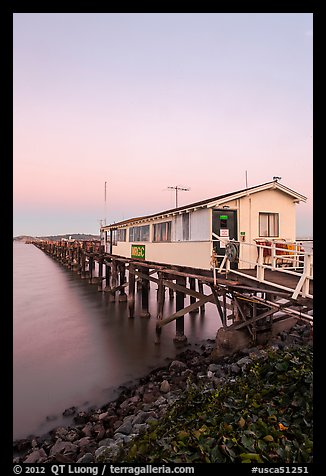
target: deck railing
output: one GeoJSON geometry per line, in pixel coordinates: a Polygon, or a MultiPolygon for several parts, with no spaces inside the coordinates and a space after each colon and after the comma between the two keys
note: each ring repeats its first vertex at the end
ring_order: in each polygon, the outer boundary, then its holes
{"type": "MultiPolygon", "coordinates": [[[[313,296],[310,292],[309,285],[313,278],[313,251],[305,251],[300,243],[281,240],[253,240],[257,243],[250,243],[239,241],[226,239],[213,233],[214,239],[211,241],[218,241],[223,242],[225,249],[225,255],[214,255],[211,262],[214,273],[227,273],[231,271],[231,263],[235,261],[242,264],[239,269],[232,269],[232,273],[236,274],[292,292],[292,298],[295,299],[300,295],[304,297],[313,298],[313,296]],[[265,275],[265,270],[270,270],[279,273],[283,273],[299,277],[299,279],[294,289],[267,279],[265,275]],[[256,248],[257,252],[255,262],[250,259],[245,259],[245,247],[256,248]],[[240,268],[256,269],[256,274],[250,275],[240,268]]],[[[246,254],[252,257],[252,252],[246,254]]]]}

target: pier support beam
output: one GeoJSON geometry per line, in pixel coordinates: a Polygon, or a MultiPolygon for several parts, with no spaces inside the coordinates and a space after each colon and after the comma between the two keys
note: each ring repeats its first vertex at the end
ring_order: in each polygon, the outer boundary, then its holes
{"type": "Polygon", "coordinates": [[[139,277],[136,282],[136,285],[137,291],[142,291],[142,278],[139,277]]]}
{"type": "Polygon", "coordinates": [[[98,268],[99,266],[98,275],[98,291],[100,292],[102,291],[103,283],[103,257],[101,256],[98,261],[98,268]]]}
{"type": "Polygon", "coordinates": [[[165,287],[163,283],[163,273],[159,272],[158,273],[158,278],[159,280],[158,285],[157,298],[158,302],[157,313],[157,319],[160,320],[163,318],[163,312],[165,293],[165,287]]]}
{"type": "MultiPolygon", "coordinates": [[[[119,263],[118,268],[119,266],[119,275],[120,279],[119,280],[119,284],[121,285],[125,284],[126,280],[125,273],[125,263],[121,262],[123,263],[119,263]]],[[[119,298],[119,302],[123,302],[127,301],[127,296],[123,287],[120,291],[119,298]]]]}
{"type": "Polygon", "coordinates": [[[89,283],[92,283],[93,275],[93,263],[94,259],[92,255],[93,251],[93,247],[90,247],[89,264],[89,283]]]}
{"type": "MultiPolygon", "coordinates": [[[[199,293],[204,294],[203,286],[203,282],[199,280],[198,281],[198,289],[199,293]]],[[[205,313],[205,304],[202,304],[200,307],[200,313],[203,314],[205,313]]]]}
{"type": "Polygon", "coordinates": [[[133,318],[134,317],[135,303],[135,276],[134,271],[135,273],[135,269],[134,265],[130,264],[129,266],[128,275],[129,282],[128,293],[128,304],[129,318],[133,318]]]}
{"type": "Polygon", "coordinates": [[[109,262],[105,261],[105,287],[104,291],[108,292],[111,288],[110,286],[111,276],[111,266],[107,263],[109,262]]]}
{"type": "MultiPolygon", "coordinates": [[[[187,338],[184,334],[184,316],[182,316],[176,319],[176,334],[173,340],[177,343],[180,342],[186,342],[187,338]]],[[[185,296],[183,292],[177,290],[176,293],[176,312],[184,308],[184,300],[185,296]]],[[[177,284],[184,287],[186,286],[186,278],[182,276],[177,276],[176,283],[177,284]]]]}
{"type": "MultiPolygon", "coordinates": [[[[112,262],[112,276],[111,281],[112,289],[113,289],[117,286],[118,274],[117,265],[117,261],[113,259],[112,262]]],[[[115,292],[110,292],[109,297],[109,301],[114,302],[115,302],[115,292]]]]}
{"type": "MultiPolygon", "coordinates": [[[[164,279],[163,273],[159,272],[158,273],[158,279],[157,300],[158,301],[157,308],[157,318],[160,322],[163,318],[163,312],[165,297],[165,287],[163,283],[163,279],[164,279]]],[[[155,344],[159,344],[160,342],[160,338],[162,330],[162,328],[160,327],[156,327],[156,331],[155,344]]]]}
{"type": "MultiPolygon", "coordinates": [[[[191,290],[196,291],[196,283],[195,278],[189,278],[189,285],[191,290]]],[[[192,296],[190,296],[190,304],[192,304],[196,302],[196,298],[192,296]]],[[[197,308],[189,313],[193,315],[199,312],[199,308],[197,308]]]]}
{"type": "Polygon", "coordinates": [[[84,279],[86,278],[86,243],[84,242],[82,246],[81,253],[81,278],[84,279]]]}
{"type": "MultiPolygon", "coordinates": [[[[142,294],[142,309],[140,315],[140,317],[150,317],[149,308],[149,285],[148,287],[149,280],[144,278],[142,278],[142,286],[141,290],[142,294]]],[[[149,268],[142,268],[141,272],[145,275],[149,277],[149,268]]]]}

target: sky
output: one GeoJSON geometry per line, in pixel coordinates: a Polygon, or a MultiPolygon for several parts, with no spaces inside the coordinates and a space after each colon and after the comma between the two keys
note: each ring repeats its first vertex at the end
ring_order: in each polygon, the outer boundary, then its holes
{"type": "Polygon", "coordinates": [[[297,205],[297,237],[312,237],[313,184],[313,13],[13,13],[13,236],[22,235],[43,236],[55,234],[86,233],[98,234],[101,221],[111,223],[133,217],[155,213],[175,206],[175,193],[167,187],[178,186],[190,189],[178,193],[179,206],[245,188],[246,182],[251,186],[271,181],[275,175],[281,177],[280,183],[307,197],[307,202],[297,205]]]}

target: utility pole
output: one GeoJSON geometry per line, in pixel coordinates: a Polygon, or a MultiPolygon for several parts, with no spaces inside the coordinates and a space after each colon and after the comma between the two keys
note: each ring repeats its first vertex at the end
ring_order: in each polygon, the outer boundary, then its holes
{"type": "Polygon", "coordinates": [[[188,191],[191,189],[189,188],[184,188],[177,185],[175,186],[168,186],[168,189],[174,189],[175,191],[175,199],[176,203],[175,207],[178,208],[178,191],[188,191]]]}

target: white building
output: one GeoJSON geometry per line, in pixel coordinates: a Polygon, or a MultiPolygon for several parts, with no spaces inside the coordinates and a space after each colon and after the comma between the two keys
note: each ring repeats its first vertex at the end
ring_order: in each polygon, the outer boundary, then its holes
{"type": "MultiPolygon", "coordinates": [[[[134,257],[153,262],[172,264],[203,269],[210,269],[212,252],[216,250],[218,256],[223,256],[225,251],[225,240],[235,240],[241,243],[255,244],[259,241],[285,240],[289,242],[296,242],[296,203],[307,201],[305,197],[274,180],[263,184],[218,196],[184,206],[161,212],[148,216],[133,218],[101,227],[101,236],[106,252],[129,258],[134,257]]],[[[241,246],[238,268],[250,268],[257,259],[257,246],[241,246]]]]}

